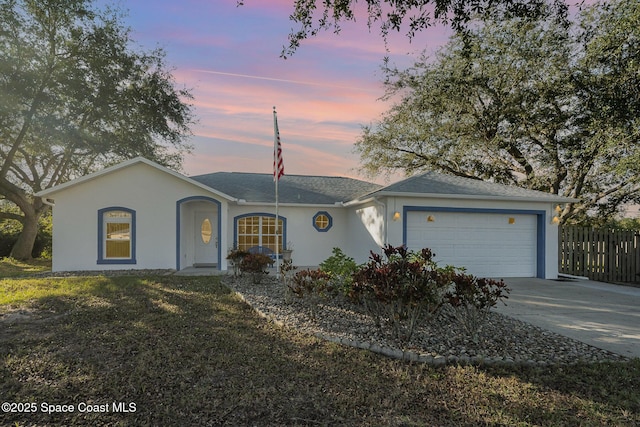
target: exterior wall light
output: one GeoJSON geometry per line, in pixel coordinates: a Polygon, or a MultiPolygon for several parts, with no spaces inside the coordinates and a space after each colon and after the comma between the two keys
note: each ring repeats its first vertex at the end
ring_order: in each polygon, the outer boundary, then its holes
{"type": "Polygon", "coordinates": [[[560,220],[560,215],[563,210],[563,206],[560,204],[558,204],[554,209],[555,213],[552,218],[551,220],[551,224],[559,224],[560,220]]]}
{"type": "Polygon", "coordinates": [[[435,220],[434,216],[433,215],[429,215],[427,218],[427,222],[434,222],[435,220]]]}
{"type": "Polygon", "coordinates": [[[393,217],[393,221],[397,221],[401,218],[401,214],[397,211],[395,213],[394,211],[393,217]]]}

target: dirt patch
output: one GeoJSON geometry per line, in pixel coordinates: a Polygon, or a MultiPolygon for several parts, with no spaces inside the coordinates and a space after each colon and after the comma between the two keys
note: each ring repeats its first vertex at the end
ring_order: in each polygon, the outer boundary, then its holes
{"type": "Polygon", "coordinates": [[[21,309],[16,309],[0,314],[0,324],[4,324],[8,325],[33,322],[44,322],[56,319],[66,315],[66,313],[61,314],[57,314],[50,312],[31,309],[23,308],[21,309]]]}

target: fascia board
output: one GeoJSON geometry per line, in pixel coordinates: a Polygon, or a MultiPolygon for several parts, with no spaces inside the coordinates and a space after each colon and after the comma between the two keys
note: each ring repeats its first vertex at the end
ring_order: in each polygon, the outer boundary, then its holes
{"type": "Polygon", "coordinates": [[[542,196],[533,198],[531,197],[507,196],[477,195],[455,194],[425,193],[384,192],[375,193],[375,197],[370,197],[363,199],[357,199],[344,204],[348,206],[370,202],[371,200],[382,197],[396,197],[440,199],[482,200],[505,201],[527,202],[550,203],[576,203],[581,201],[579,199],[560,196],[550,194],[546,197],[542,196]]]}
{"type": "Polygon", "coordinates": [[[205,185],[179,173],[142,157],[136,157],[136,158],[128,160],[104,169],[67,182],[35,193],[35,197],[46,197],[74,186],[94,180],[100,177],[120,170],[138,163],[142,163],[155,168],[208,192],[224,198],[230,201],[236,201],[236,199],[226,194],[205,185]]]}
{"type": "MultiPolygon", "coordinates": [[[[285,203],[279,202],[278,205],[280,207],[300,207],[323,208],[341,208],[345,206],[343,203],[327,204],[289,203],[285,203]]],[[[241,200],[236,200],[237,206],[271,206],[275,207],[275,202],[253,202],[241,200]]]]}

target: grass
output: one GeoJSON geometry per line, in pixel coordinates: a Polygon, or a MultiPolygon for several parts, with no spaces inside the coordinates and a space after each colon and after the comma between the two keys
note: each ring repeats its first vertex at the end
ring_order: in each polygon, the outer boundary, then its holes
{"type": "MultiPolygon", "coordinates": [[[[339,346],[266,322],[213,277],[104,277],[36,278],[23,277],[0,279],[0,346],[0,401],[37,403],[37,413],[0,413],[0,425],[30,426],[85,425],[99,426],[126,425],[340,425],[363,426],[631,426],[640,424],[640,361],[546,368],[522,368],[434,367],[392,360],[364,351],[339,346]],[[42,403],[53,405],[74,404],[74,412],[43,414],[42,403]],[[126,404],[135,403],[135,412],[114,412],[113,402],[126,404]],[[110,412],[81,412],[77,405],[82,403],[101,409],[108,408],[110,412]]],[[[1,263],[0,277],[5,277],[5,264],[1,263]]]]}
{"type": "Polygon", "coordinates": [[[27,262],[19,261],[12,258],[0,258],[0,277],[17,277],[51,270],[51,259],[37,259],[27,262]]]}

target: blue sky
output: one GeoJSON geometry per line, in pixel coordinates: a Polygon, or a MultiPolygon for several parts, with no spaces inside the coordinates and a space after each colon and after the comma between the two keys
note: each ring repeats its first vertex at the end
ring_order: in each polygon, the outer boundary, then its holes
{"type": "Polygon", "coordinates": [[[424,48],[433,53],[446,42],[451,30],[441,26],[425,31],[410,43],[402,34],[394,35],[390,40],[388,53],[376,28],[369,32],[364,14],[355,24],[345,25],[340,36],[329,32],[304,42],[295,55],[285,60],[279,56],[293,23],[289,20],[294,0],[246,0],[245,5],[237,8],[237,0],[184,0],[180,2],[164,0],[130,0],[119,4],[127,13],[124,22],[131,27],[134,40],[145,49],[163,47],[177,83],[192,90],[198,124],[193,127],[194,153],[185,158],[184,171],[188,176],[217,171],[271,172],[273,149],[273,106],[277,108],[286,174],[333,175],[358,177],[359,158],[351,150],[364,125],[376,120],[391,105],[378,100],[384,93],[380,68],[385,54],[396,64],[407,67],[424,48]]]}

